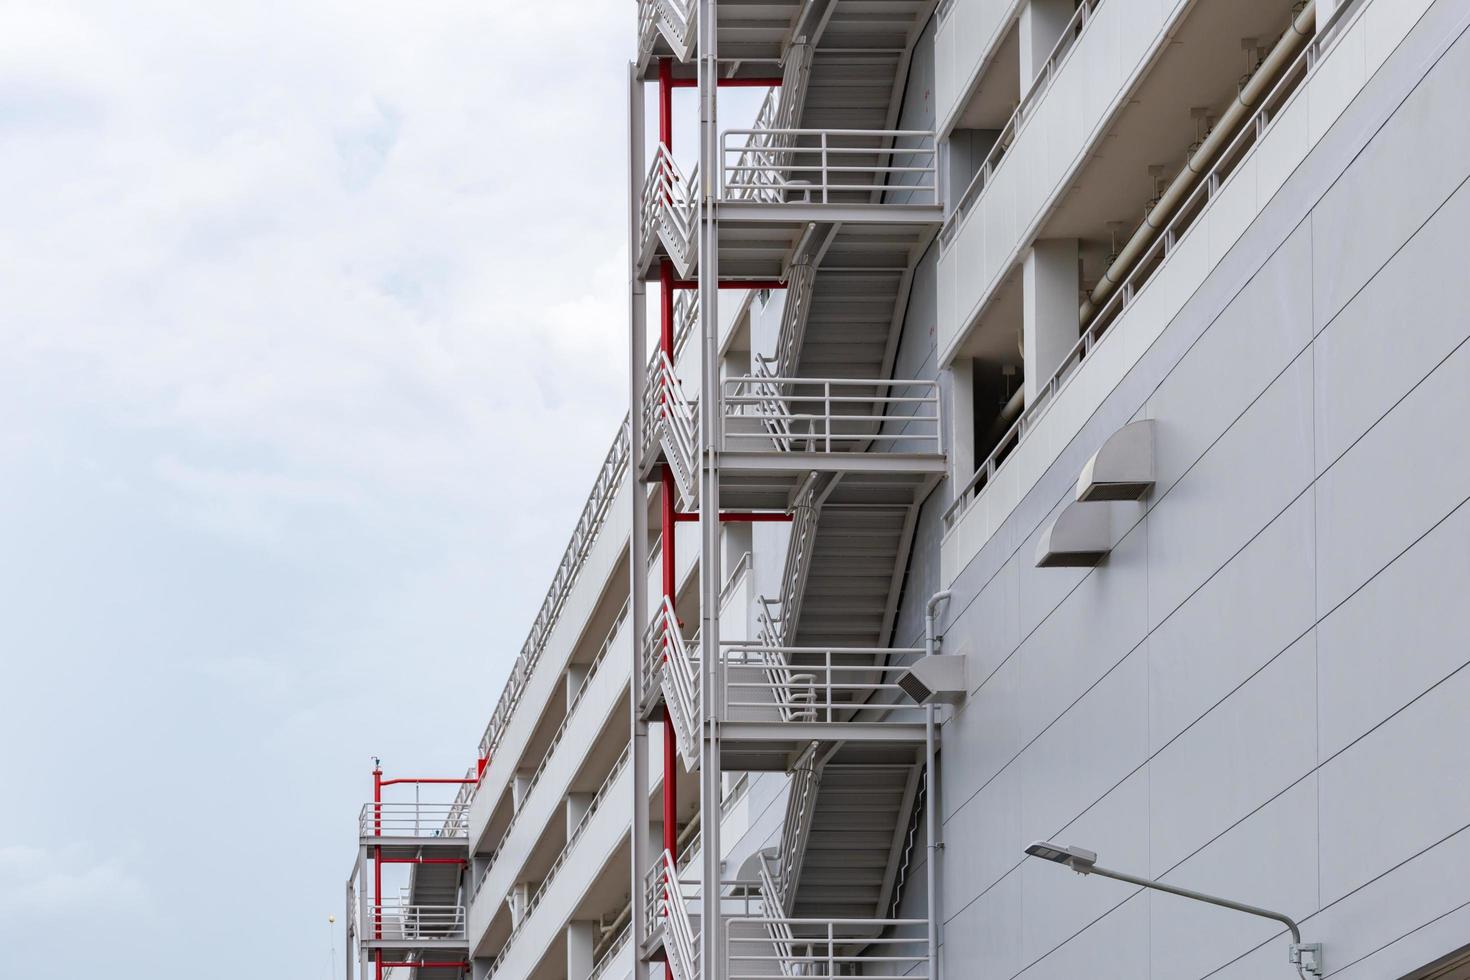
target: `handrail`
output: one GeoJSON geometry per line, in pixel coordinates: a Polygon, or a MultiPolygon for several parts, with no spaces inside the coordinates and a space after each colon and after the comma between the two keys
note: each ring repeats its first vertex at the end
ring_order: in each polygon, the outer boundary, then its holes
{"type": "Polygon", "coordinates": [[[725,923],[729,980],[765,980],[776,971],[785,976],[834,976],[874,975],[900,976],[914,980],[932,980],[934,974],[928,956],[928,945],[902,933],[904,928],[927,927],[927,919],[862,919],[767,916],[731,916],[725,923]],[[789,952],[785,952],[769,938],[775,929],[794,936],[789,952]]]}
{"type": "Polygon", "coordinates": [[[655,37],[662,33],[678,60],[687,61],[694,48],[698,10],[697,4],[686,2],[680,3],[675,0],[638,0],[638,50],[641,61],[653,53],[655,37]]]}
{"type": "Polygon", "coordinates": [[[759,371],[755,374],[725,379],[721,384],[724,449],[773,449],[779,452],[855,452],[868,451],[943,454],[939,382],[927,379],[872,379],[775,376],[759,371]],[[740,426],[740,422],[759,422],[761,427],[740,426]],[[885,444],[886,448],[874,450],[874,444],[885,444]]]}
{"type": "Polygon", "coordinates": [[[700,972],[699,945],[680,886],[674,856],[666,849],[660,857],[663,878],[658,910],[667,926],[665,933],[665,950],[675,980],[699,980],[700,972]]]}
{"type": "MultiPolygon", "coordinates": [[[[605,521],[612,501],[625,475],[629,452],[629,420],[626,415],[599,472],[545,599],[479,744],[479,757],[487,759],[493,755],[520,699],[521,691],[538,661],[547,639],[605,521]]],[[[677,317],[678,329],[675,339],[675,356],[679,356],[686,344],[698,319],[697,298],[692,309],[677,317]]],[[[475,786],[468,791],[472,800],[475,786]]]]}
{"type": "Polygon", "coordinates": [[[678,618],[670,598],[665,596],[656,616],[662,659],[659,675],[666,708],[673,722],[678,741],[678,747],[687,767],[692,770],[698,766],[700,754],[700,729],[703,719],[700,686],[694,663],[699,640],[685,642],[681,635],[678,618]]]}
{"type": "Polygon", "coordinates": [[[597,961],[585,980],[598,980],[607,969],[615,958],[626,946],[631,935],[631,922],[625,925],[617,937],[597,961]]]}
{"type": "Polygon", "coordinates": [[[758,597],[757,628],[759,643],[780,647],[793,635],[804,593],[811,552],[814,545],[817,522],[816,492],[817,478],[813,474],[804,481],[790,509],[793,518],[778,593],[774,600],[764,596],[758,597]],[[779,615],[772,614],[772,605],[780,605],[779,615]]]}
{"type": "Polygon", "coordinates": [[[796,897],[796,885],[805,856],[807,842],[812,828],[823,765],[818,756],[818,747],[815,743],[808,746],[791,769],[779,854],[779,863],[773,879],[777,889],[774,894],[780,913],[784,915],[791,911],[796,897]]]}
{"type": "MultiPolygon", "coordinates": [[[[527,799],[548,768],[584,697],[598,677],[600,668],[621,630],[628,620],[629,605],[625,602],[618,614],[597,653],[589,664],[587,674],[568,707],[566,712],[523,791],[527,799]]],[[[514,811],[501,834],[500,841],[487,860],[485,869],[477,880],[472,896],[477,893],[489,876],[509,837],[526,807],[523,803],[520,809],[514,811]]]]}
{"type": "Polygon", "coordinates": [[[831,724],[846,721],[860,721],[872,724],[888,723],[896,709],[912,707],[898,681],[907,668],[925,653],[921,648],[821,647],[776,646],[758,642],[732,641],[722,643],[720,666],[721,718],[728,721],[773,720],[789,724],[831,724]]]}
{"type": "Polygon", "coordinates": [[[773,376],[793,376],[798,374],[798,359],[803,339],[816,278],[814,266],[808,261],[801,261],[790,267],[787,276],[787,286],[781,320],[777,333],[776,352],[773,361],[773,376]]]}
{"type": "MultiPolygon", "coordinates": [[[[752,132],[739,152],[733,170],[738,173],[762,174],[763,161],[768,161],[767,150],[788,146],[792,139],[782,134],[789,132],[798,122],[798,113],[804,101],[814,48],[801,36],[789,46],[783,60],[782,84],[769,88],[757,114],[752,132]]],[[[765,200],[775,185],[758,179],[755,186],[735,189],[731,197],[736,200],[765,200]]]]}
{"type": "Polygon", "coordinates": [[[658,351],[648,372],[643,401],[645,454],[656,439],[661,444],[678,486],[682,504],[686,510],[692,510],[697,499],[698,431],[697,406],[685,394],[673,364],[665,352],[658,351]]]}
{"type": "Polygon", "coordinates": [[[661,143],[657,148],[645,179],[641,204],[639,240],[640,256],[646,256],[656,237],[662,240],[672,260],[686,273],[692,268],[698,246],[699,201],[696,195],[699,179],[698,164],[693,168],[687,178],[682,173],[671,150],[661,143]]]}
{"type": "Polygon", "coordinates": [[[1304,88],[1324,54],[1341,34],[1335,29],[1358,3],[1350,3],[1338,9],[1330,22],[1322,27],[1286,69],[1190,193],[1123,281],[1082,330],[1081,336],[1038,392],[954,498],[942,517],[946,531],[954,528],[994,478],[1001,465],[1028,431],[1045,415],[1075,371],[1140,290],[1161,269],[1178,244],[1208,210],[1224,182],[1262,141],[1281,110],[1304,88]]]}
{"type": "Polygon", "coordinates": [[[890,203],[872,198],[888,192],[917,194],[919,204],[938,206],[941,202],[935,132],[931,130],[781,129],[732,129],[721,132],[720,196],[722,200],[817,204],[890,203]],[[917,141],[918,145],[898,146],[900,141],[917,141]],[[869,195],[867,202],[848,198],[869,195]],[[758,138],[766,141],[760,146],[752,142],[758,138]]]}
{"type": "Polygon", "coordinates": [[[493,959],[487,977],[493,976],[499,971],[517,938],[544,896],[548,888],[565,864],[568,856],[606,800],[611,788],[626,767],[630,754],[631,746],[627,746],[600,785],[588,807],[569,836],[566,844],[534,892],[530,895],[517,923],[510,933],[501,949],[493,959]]]}
{"type": "Polygon", "coordinates": [[[461,805],[453,803],[401,802],[370,802],[363,805],[359,814],[359,837],[467,838],[468,828],[467,813],[461,805]]]}
{"type": "Polygon", "coordinates": [[[1047,92],[1068,56],[1080,39],[1090,19],[1104,0],[1080,0],[1079,4],[1027,91],[999,132],[995,142],[941,227],[940,235],[941,249],[947,249],[961,220],[967,215],[982,192],[990,185],[994,172],[1033,114],[1032,110],[1047,92]]]}
{"type": "Polygon", "coordinates": [[[479,746],[480,758],[492,758],[523,691],[583,567],[604,524],[614,498],[621,487],[629,456],[629,428],[626,418],[603,463],[545,599],[512,670],[479,746]]]}
{"type": "Polygon", "coordinates": [[[464,905],[415,905],[399,899],[386,899],[376,904],[369,904],[367,908],[368,929],[371,935],[390,941],[417,942],[451,940],[464,940],[466,936],[466,915],[464,905]]]}
{"type": "MultiPolygon", "coordinates": [[[[766,931],[780,958],[781,975],[790,976],[796,975],[790,966],[795,956],[795,938],[788,923],[778,920],[774,920],[767,924],[766,931]]],[[[768,856],[761,852],[758,863],[758,873],[762,894],[768,903],[763,912],[768,916],[784,915],[787,910],[787,903],[781,899],[779,891],[770,871],[768,856]]]]}

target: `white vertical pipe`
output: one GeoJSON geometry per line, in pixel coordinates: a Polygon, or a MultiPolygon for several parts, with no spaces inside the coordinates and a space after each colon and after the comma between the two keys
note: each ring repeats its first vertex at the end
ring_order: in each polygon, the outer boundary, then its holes
{"type": "MultiPolygon", "coordinates": [[[[936,768],[936,706],[930,703],[926,707],[926,797],[925,801],[927,866],[926,871],[927,897],[929,980],[936,980],[939,974],[939,920],[937,867],[939,851],[942,846],[938,839],[938,786],[936,768]]],[[[948,589],[932,595],[925,606],[925,645],[926,657],[936,654],[939,641],[935,626],[935,610],[937,606],[948,601],[952,593],[948,589]]]]}

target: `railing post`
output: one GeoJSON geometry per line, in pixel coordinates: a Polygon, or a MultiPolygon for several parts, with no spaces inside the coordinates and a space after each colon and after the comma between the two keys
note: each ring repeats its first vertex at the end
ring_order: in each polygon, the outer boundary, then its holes
{"type": "Polygon", "coordinates": [[[832,453],[832,437],[833,419],[831,399],[831,382],[827,380],[824,384],[824,408],[826,435],[826,449],[827,453],[832,453]]]}

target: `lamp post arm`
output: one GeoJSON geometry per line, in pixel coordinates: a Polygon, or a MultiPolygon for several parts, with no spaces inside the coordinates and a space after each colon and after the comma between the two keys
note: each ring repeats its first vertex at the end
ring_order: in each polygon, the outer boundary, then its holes
{"type": "Polygon", "coordinates": [[[1087,866],[1072,865],[1074,871],[1085,874],[1089,873],[1202,902],[1277,921],[1285,925],[1290,931],[1293,944],[1301,944],[1300,929],[1295,921],[1285,914],[1237,902],[1149,879],[1134,876],[1095,865],[1087,866]]]}

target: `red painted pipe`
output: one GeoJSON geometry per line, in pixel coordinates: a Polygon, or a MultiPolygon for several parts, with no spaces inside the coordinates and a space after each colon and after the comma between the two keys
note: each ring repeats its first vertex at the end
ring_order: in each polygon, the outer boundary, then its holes
{"type": "Polygon", "coordinates": [[[658,65],[659,97],[658,106],[659,142],[668,148],[672,149],[672,88],[676,85],[672,73],[672,58],[660,58],[658,65]]]}
{"type": "Polygon", "coordinates": [[[400,784],[474,784],[478,780],[474,778],[395,778],[381,781],[379,785],[383,787],[400,784]]]}
{"type": "MultiPolygon", "coordinates": [[[[787,289],[787,284],[784,280],[774,279],[726,279],[718,282],[718,289],[787,289]]],[[[698,288],[698,280],[677,278],[672,281],[672,289],[690,290],[698,288]]]]}
{"type": "Polygon", "coordinates": [[[449,858],[428,858],[420,857],[398,858],[387,857],[378,859],[382,864],[454,864],[463,865],[467,864],[467,859],[449,858]]]}

